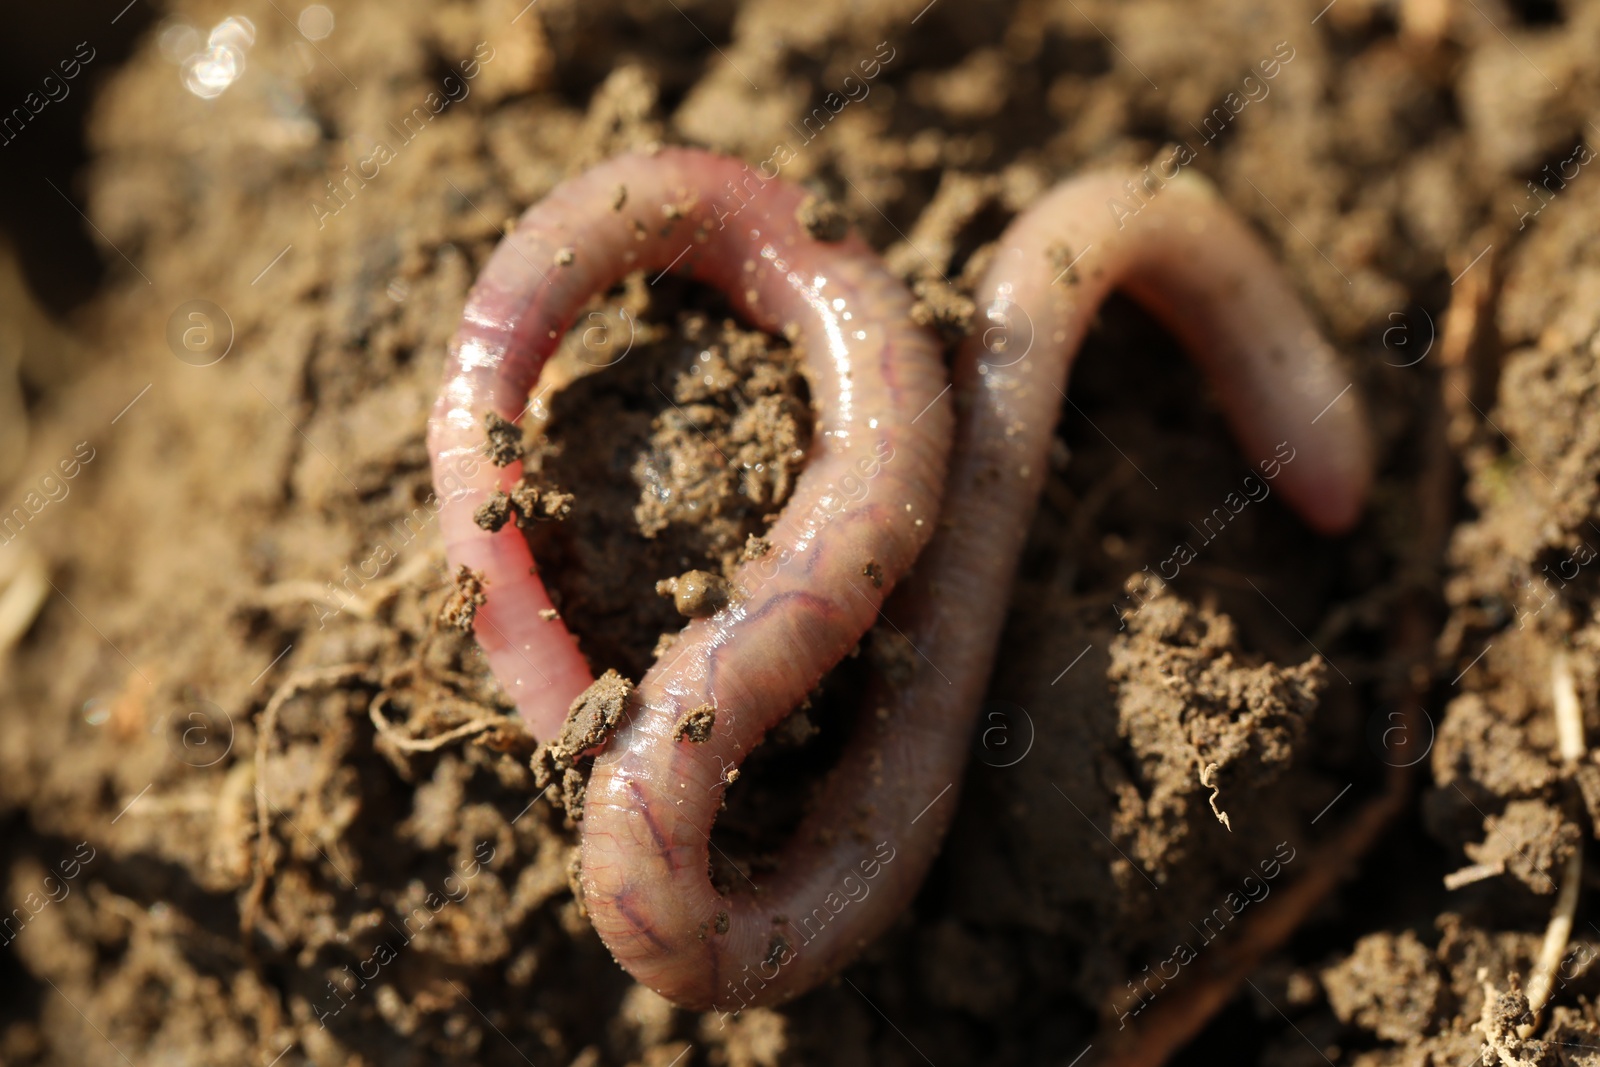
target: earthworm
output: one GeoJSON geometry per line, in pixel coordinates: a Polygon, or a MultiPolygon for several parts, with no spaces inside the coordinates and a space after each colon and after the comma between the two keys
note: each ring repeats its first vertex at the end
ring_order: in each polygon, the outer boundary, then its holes
{"type": "MultiPolygon", "coordinates": [[[[1334,353],[1263,246],[1202,181],[1181,174],[1128,209],[1125,174],[1101,174],[1067,181],[1011,223],[977,292],[979,327],[961,346],[955,366],[957,425],[939,530],[886,610],[912,651],[908,678],[874,677],[864,696],[855,735],[771,873],[717,889],[708,876],[711,828],[732,772],[803,691],[788,660],[814,640],[792,629],[698,642],[689,666],[654,670],[641,685],[643,700],[595,763],[583,817],[582,888],[593,923],[614,955],[635,977],[683,1007],[730,1010],[786,1001],[844,966],[905,909],[923,879],[952,817],[975,715],[990,675],[1020,550],[1047,471],[1047,457],[1070,366],[1095,311],[1114,287],[1134,297],[1179,337],[1206,373],[1247,456],[1279,476],[1283,495],[1310,525],[1327,534],[1347,529],[1357,518],[1370,479],[1368,442],[1359,405],[1334,353]],[[677,739],[678,716],[702,703],[716,706],[715,727],[702,743],[677,739]]],[[[834,604],[867,603],[874,588],[856,556],[825,574],[796,575],[795,597],[824,597],[834,604]]],[[[826,548],[805,564],[825,562],[826,548]]]]}
{"type": "MultiPolygon", "coordinates": [[[[551,352],[588,299],[633,271],[678,269],[721,290],[750,324],[798,337],[817,418],[810,459],[767,539],[789,563],[748,562],[734,579],[749,595],[713,617],[688,624],[670,658],[644,678],[638,697],[652,708],[680,711],[678,694],[703,689],[720,710],[719,743],[738,725],[753,740],[798,702],[868,629],[885,597],[931,535],[945,471],[952,418],[936,339],[909,322],[910,295],[856,235],[830,243],[811,238],[797,216],[809,195],[795,184],[704,151],[671,148],[614,158],[559,186],[526,213],[495,250],[473,287],[446,361],[444,385],[429,422],[429,445],[449,566],[480,571],[488,597],[474,615],[475,634],[495,675],[537,738],[554,739],[573,701],[594,680],[590,667],[552,605],[521,531],[508,525],[492,533],[476,524],[474,513],[493,493],[515,488],[520,466],[481,463],[488,413],[516,422],[551,352]],[[882,569],[884,585],[852,594],[844,581],[869,565],[882,569]],[[696,672],[715,671],[716,692],[696,672]]],[[[695,761],[658,751],[661,770],[695,761]]],[[[632,805],[645,826],[655,817],[642,801],[632,805]]],[[[655,770],[640,776],[639,788],[654,788],[655,770]]],[[[701,772],[707,764],[719,744],[698,754],[701,772]]]]}

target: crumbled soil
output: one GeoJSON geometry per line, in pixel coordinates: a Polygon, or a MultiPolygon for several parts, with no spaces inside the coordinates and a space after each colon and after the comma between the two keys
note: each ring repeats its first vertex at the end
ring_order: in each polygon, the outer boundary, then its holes
{"type": "MultiPolygon", "coordinates": [[[[68,270],[30,228],[0,254],[0,516],[25,515],[0,546],[0,581],[35,590],[0,672],[0,940],[0,1063],[490,1064],[1070,1063],[1220,969],[1247,926],[1394,771],[1396,721],[1427,727],[1411,802],[1375,849],[1183,1053],[1183,1062],[1420,1064],[1588,1062],[1600,1045],[1600,937],[1586,880],[1551,999],[1527,1039],[1529,974],[1571,858],[1600,826],[1600,759],[1564,755],[1554,707],[1574,696],[1586,738],[1600,725],[1600,423],[1600,257],[1583,221],[1600,215],[1600,183],[1578,151],[1600,106],[1600,9],[1571,3],[1170,1],[808,3],[349,0],[317,43],[263,7],[243,76],[212,102],[187,93],[160,40],[178,22],[207,30],[232,12],[202,0],[174,0],[121,36],[78,13],[28,17],[40,44],[107,36],[92,108],[41,112],[24,136],[85,114],[86,166],[58,191],[83,207],[97,269],[68,270]],[[596,297],[551,363],[522,429],[497,433],[501,458],[524,465],[529,493],[508,500],[596,674],[615,670],[544,769],[461,624],[478,590],[444,570],[423,436],[446,342],[503,225],[566,176],[619,151],[663,141],[703,144],[758,163],[789,143],[788,177],[813,187],[808,223],[826,237],[849,219],[917,294],[917,315],[952,342],[975,324],[971,287],[1004,224],[1057,180],[1091,166],[1166,158],[1176,141],[1263,236],[1342,351],[1371,408],[1381,471],[1368,517],[1348,538],[1315,538],[1269,493],[1213,532],[1205,520],[1247,474],[1202,383],[1167,336],[1124,300],[1106,305],[1077,366],[950,839],[914,906],[838,980],[781,1009],[696,1017],[631,983],[591,931],[573,887],[581,760],[684,617],[656,583],[758,558],[812,440],[809,392],[792,344],[734,323],[717,294],[639,275],[596,297]],[[1195,556],[1163,589],[1146,578],[1182,544],[1195,556]]],[[[719,878],[765,865],[847,737],[868,667],[892,677],[916,652],[879,627],[746,763],[716,829],[719,878]]]]}

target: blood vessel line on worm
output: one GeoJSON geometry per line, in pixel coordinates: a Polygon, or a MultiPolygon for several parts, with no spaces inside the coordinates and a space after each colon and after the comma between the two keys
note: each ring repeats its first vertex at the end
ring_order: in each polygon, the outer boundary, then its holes
{"type": "MultiPolygon", "coordinates": [[[[957,806],[954,790],[923,811],[948,783],[961,781],[981,700],[989,680],[1021,549],[1047,473],[1049,450],[1072,362],[1094,313],[1113,288],[1131,295],[1177,336],[1208,377],[1236,436],[1252,462],[1272,462],[1285,442],[1296,458],[1278,467],[1283,495],[1311,526],[1327,534],[1346,530],[1358,517],[1371,478],[1368,437],[1358,401],[1333,351],[1264,247],[1201,180],[1185,176],[1165,186],[1125,228],[1117,228],[1105,204],[1124,195],[1124,174],[1099,174],[1064,182],[1009,225],[976,294],[980,321],[955,361],[958,424],[939,530],[885,610],[917,651],[910,680],[894,687],[876,678],[866,693],[856,733],[779,863],[780,876],[746,907],[787,924],[790,958],[759,982],[710,989],[707,975],[737,973],[754,958],[751,945],[733,946],[710,967],[706,947],[684,942],[683,970],[670,985],[678,999],[725,1008],[787,1000],[843,965],[902,913],[924,878],[957,806]],[[896,857],[872,884],[870,899],[832,914],[829,892],[857,870],[863,849],[856,841],[888,842],[896,857]],[[820,937],[800,916],[832,915],[820,937]]],[[[703,868],[677,872],[678,893],[706,907],[703,868]]],[[[701,809],[697,828],[709,829],[714,810],[701,809]]]]}
{"type": "MultiPolygon", "coordinates": [[[[1120,175],[1066,182],[1011,225],[977,295],[980,312],[1004,337],[981,330],[963,346],[956,367],[958,419],[953,466],[938,534],[888,609],[919,654],[910,681],[895,688],[876,680],[866,696],[856,735],[770,877],[720,893],[708,879],[709,835],[732,768],[806,691],[791,660],[799,649],[830,648],[830,664],[844,652],[824,622],[850,604],[876,609],[875,587],[853,560],[830,559],[879,524],[896,520],[903,496],[878,493],[834,519],[836,540],[799,542],[813,554],[802,567],[780,567],[737,612],[739,629],[708,619],[685,630],[691,652],[645,676],[630,720],[596,761],[584,810],[582,882],[591,918],[612,952],[636,977],[682,1006],[730,1009],[788,1000],[844,965],[901,913],[926,873],[956,805],[940,791],[961,777],[975,710],[987,682],[1020,548],[1045,475],[1047,454],[1071,362],[1093,313],[1113,287],[1129,292],[1166,323],[1201,361],[1251,459],[1265,459],[1286,441],[1298,460],[1282,468],[1285,497],[1317,528],[1332,533],[1353,523],[1367,488],[1369,460],[1364,426],[1353,394],[1328,407],[1345,386],[1335,357],[1260,244],[1203,185],[1188,177],[1169,184],[1123,231],[1112,226],[1103,204],[1121,193],[1120,175]],[[703,745],[679,741],[672,730],[679,712],[705,702],[718,707],[717,728],[703,745]],[[1062,252],[1088,252],[1072,270],[1060,270],[1062,252]]],[[[907,459],[934,467],[910,434],[883,456],[877,478],[907,459]]],[[[879,282],[873,298],[904,311],[904,292],[879,282]]],[[[884,569],[898,575],[906,560],[896,556],[884,569]]],[[[937,394],[937,375],[930,375],[923,395],[937,394]]]]}
{"type": "MultiPolygon", "coordinates": [[[[1066,182],[1011,225],[977,295],[983,323],[960,351],[956,368],[958,424],[940,529],[886,610],[917,651],[910,681],[897,687],[876,679],[865,696],[856,733],[811,810],[757,891],[744,884],[719,894],[707,878],[709,837],[722,791],[702,788],[712,768],[703,768],[686,788],[671,779],[684,771],[662,715],[634,722],[597,761],[584,826],[584,882],[589,909],[608,944],[634,975],[681,1005],[730,1009],[786,1001],[845,965],[905,909],[926,874],[957,804],[940,790],[962,778],[976,712],[989,677],[1017,560],[1047,469],[1048,451],[1071,363],[1095,310],[1114,287],[1133,295],[1177,334],[1206,370],[1251,460],[1270,460],[1283,441],[1297,453],[1278,481],[1291,504],[1319,531],[1348,528],[1358,514],[1370,475],[1366,432],[1353,391],[1323,413],[1349,381],[1267,251],[1202,182],[1189,178],[1169,184],[1124,231],[1114,228],[1103,205],[1122,190],[1120,175],[1066,182]],[[641,841],[633,806],[653,803],[666,850],[641,841]],[[655,794],[632,794],[631,782],[656,782],[655,794]],[[1087,250],[1073,271],[1062,272],[1061,261],[1087,250]]],[[[720,654],[772,657],[782,651],[729,647],[720,654]]],[[[856,596],[870,596],[871,582],[846,572],[856,596]]]]}
{"type": "MultiPolygon", "coordinates": [[[[812,453],[787,505],[767,536],[777,551],[804,559],[766,581],[771,561],[752,561],[734,579],[750,595],[712,618],[691,623],[673,649],[673,669],[652,671],[640,689],[641,702],[667,715],[712,667],[708,654],[726,647],[723,685],[704,699],[721,708],[722,723],[768,724],[782,717],[865,632],[889,590],[931,535],[945,470],[952,415],[949,400],[936,401],[946,382],[935,339],[909,322],[910,295],[857,237],[829,244],[810,238],[795,217],[806,191],[726,158],[686,148],[617,157],[561,185],[528,211],[494,253],[474,286],[446,362],[444,386],[429,423],[429,444],[449,565],[468,565],[486,578],[487,602],[476,612],[475,632],[496,676],[537,738],[552,739],[593,674],[563,622],[540,614],[552,606],[521,532],[512,525],[491,533],[474,522],[475,511],[493,492],[513,489],[521,471],[482,464],[464,486],[451,486],[462,459],[483,451],[486,413],[518,419],[546,360],[588,299],[634,270],[680,270],[721,290],[745,319],[769,332],[797,326],[817,418],[812,453]],[[842,576],[870,564],[883,568],[884,588],[863,600],[843,588],[842,576]],[[777,650],[774,664],[756,663],[755,649],[777,650]],[[784,598],[801,588],[817,594],[801,603],[784,598]]],[[[725,729],[700,759],[734,752],[725,729]]]]}

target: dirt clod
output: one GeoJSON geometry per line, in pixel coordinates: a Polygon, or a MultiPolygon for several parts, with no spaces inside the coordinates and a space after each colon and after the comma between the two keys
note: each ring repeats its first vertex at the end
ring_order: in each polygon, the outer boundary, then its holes
{"type": "Polygon", "coordinates": [[[571,512],[574,495],[549,488],[539,488],[525,478],[519,480],[510,493],[497,490],[474,512],[474,522],[483,529],[496,532],[512,519],[520,529],[535,521],[559,521],[565,519],[571,512]]]}
{"type": "Polygon", "coordinates": [[[1466,855],[1477,865],[1510,873],[1535,893],[1546,895],[1555,894],[1563,868],[1582,837],[1579,829],[1563,818],[1560,812],[1544,802],[1532,799],[1512,801],[1501,814],[1490,814],[1484,821],[1484,838],[1482,842],[1465,846],[1466,855]]]}
{"type": "Polygon", "coordinates": [[[604,743],[620,722],[633,688],[633,683],[613,670],[608,670],[598,678],[573,701],[556,741],[551,747],[558,760],[574,760],[583,753],[604,743]]]}
{"type": "Polygon", "coordinates": [[[570,822],[581,820],[592,750],[602,746],[620,723],[634,684],[613,670],[608,670],[573,701],[562,727],[555,740],[538,744],[530,760],[534,787],[547,795],[551,785],[559,785],[559,792],[551,798],[553,803],[564,810],[570,822]]]}
{"type": "Polygon", "coordinates": [[[672,598],[675,608],[681,616],[692,618],[710,617],[726,605],[729,598],[729,586],[727,581],[719,575],[701,570],[691,570],[673,578],[664,579],[656,583],[655,591],[659,595],[672,598]]]}
{"type": "Polygon", "coordinates": [[[848,234],[850,226],[849,219],[843,207],[833,200],[814,195],[805,198],[797,209],[796,218],[809,236],[822,242],[838,242],[848,234]]]}
{"type": "Polygon", "coordinates": [[[704,704],[698,707],[685,711],[676,724],[673,735],[676,740],[687,740],[694,743],[702,743],[710,739],[715,719],[715,709],[709,704],[704,704]]]}
{"type": "Polygon", "coordinates": [[[560,803],[570,819],[575,822],[582,819],[584,802],[587,786],[587,775],[577,767],[566,767],[561,774],[561,794],[560,803]]]}
{"type": "Polygon", "coordinates": [[[474,521],[480,528],[497,533],[512,518],[513,512],[510,496],[502,491],[497,490],[481,504],[474,514],[474,521]]]}
{"type": "Polygon", "coordinates": [[[471,633],[477,609],[487,602],[486,585],[483,574],[462,564],[454,576],[452,589],[440,611],[439,619],[442,624],[463,633],[471,633]]]}
{"type": "Polygon", "coordinates": [[[803,706],[790,713],[768,735],[775,744],[796,747],[803,745],[821,732],[803,706]]]}
{"type": "Polygon", "coordinates": [[[575,496],[549,487],[538,487],[522,478],[510,493],[510,502],[518,519],[518,525],[522,526],[531,521],[558,521],[566,519],[570,513],[575,496]]]}
{"type": "Polygon", "coordinates": [[[1484,1039],[1481,1061],[1486,1064],[1499,1064],[1505,1067],[1558,1067],[1557,1051],[1544,1041],[1523,1039],[1518,1032],[1520,1028],[1534,1022],[1527,998],[1514,974],[1506,991],[1500,993],[1490,982],[1484,981],[1482,1013],[1476,1027],[1484,1039]]]}
{"type": "Polygon", "coordinates": [[[487,439],[485,447],[485,453],[495,465],[503,467],[519,460],[524,456],[525,448],[520,427],[492,410],[484,415],[487,439]]]}
{"type": "Polygon", "coordinates": [[[1211,795],[1263,788],[1287,768],[1299,740],[1304,736],[1329,672],[1319,655],[1291,669],[1251,662],[1240,651],[1234,623],[1225,616],[1184,603],[1163,587],[1149,596],[1126,622],[1126,634],[1112,643],[1109,677],[1118,685],[1125,731],[1136,753],[1161,765],[1159,771],[1152,767],[1156,810],[1178,815],[1183,809],[1156,799],[1166,795],[1188,795],[1198,787],[1211,795]]]}
{"type": "Polygon", "coordinates": [[[1418,1040],[1433,1027],[1445,988],[1432,954],[1410,930],[1397,935],[1382,933],[1369,935],[1358,942],[1353,953],[1339,964],[1322,971],[1321,978],[1330,1003],[1340,1021],[1365,1028],[1385,1040],[1403,1042],[1418,1040]]]}
{"type": "Polygon", "coordinates": [[[972,299],[941,279],[924,277],[915,280],[912,291],[917,298],[911,309],[911,317],[919,324],[937,329],[946,339],[959,340],[971,333],[976,306],[972,299]]]}

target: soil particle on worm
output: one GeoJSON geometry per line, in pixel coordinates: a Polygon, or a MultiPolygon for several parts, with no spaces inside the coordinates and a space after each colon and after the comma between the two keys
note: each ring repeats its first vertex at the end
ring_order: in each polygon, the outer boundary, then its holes
{"type": "Polygon", "coordinates": [[[483,573],[462,565],[457,570],[450,593],[440,611],[439,619],[442,624],[464,633],[471,632],[478,608],[487,602],[487,586],[483,573]]]}
{"type": "Polygon", "coordinates": [[[521,427],[493,411],[485,414],[485,424],[487,440],[485,444],[485,453],[496,466],[504,467],[521,459],[525,451],[521,427]]]}
{"type": "Polygon", "coordinates": [[[719,575],[701,570],[690,570],[680,575],[658,581],[655,587],[657,595],[671,598],[678,613],[686,618],[699,618],[713,615],[728,603],[729,589],[727,580],[719,575]]]}
{"type": "Polygon", "coordinates": [[[634,685],[613,670],[608,670],[598,678],[575,699],[552,748],[568,757],[572,757],[603,744],[620,722],[634,685]]]}
{"type": "Polygon", "coordinates": [[[715,710],[711,705],[705,704],[684,712],[674,727],[673,736],[679,740],[685,740],[695,743],[703,743],[710,739],[715,720],[715,710]]]}

